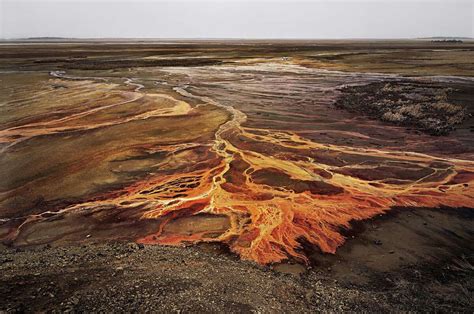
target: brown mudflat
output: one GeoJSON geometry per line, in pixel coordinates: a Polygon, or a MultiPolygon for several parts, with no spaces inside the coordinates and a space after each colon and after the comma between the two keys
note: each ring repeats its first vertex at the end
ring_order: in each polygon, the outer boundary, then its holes
{"type": "Polygon", "coordinates": [[[135,44],[131,42],[30,44],[8,43],[1,44],[0,71],[0,239],[6,248],[2,289],[7,296],[0,309],[52,309],[107,310],[110,304],[147,309],[196,310],[266,311],[423,309],[436,310],[464,310],[472,307],[469,296],[472,286],[472,209],[474,205],[474,89],[473,44],[434,43],[423,41],[353,41],[229,42],[179,42],[135,44]],[[189,297],[200,287],[221,287],[197,300],[189,297]],[[109,283],[116,293],[101,299],[97,288],[109,283]],[[268,290],[252,300],[261,285],[282,286],[280,291],[268,290]],[[146,292],[150,297],[129,302],[125,295],[146,292]],[[42,260],[50,264],[36,276],[32,268],[42,260]],[[79,269],[88,269],[80,285],[72,274],[79,269]],[[156,288],[150,283],[171,275],[168,283],[156,288]],[[128,251],[128,242],[145,245],[145,249],[128,251]],[[54,276],[65,275],[46,288],[46,276],[54,276]],[[105,265],[118,262],[117,268],[129,268],[125,275],[105,265]],[[198,245],[198,248],[166,248],[159,245],[198,245]],[[211,271],[227,272],[224,277],[203,275],[211,271]],[[105,276],[97,280],[92,269],[105,276]],[[242,298],[235,295],[242,285],[242,298]],[[163,292],[152,298],[152,290],[163,292]],[[214,293],[223,299],[215,301],[214,293]]]}

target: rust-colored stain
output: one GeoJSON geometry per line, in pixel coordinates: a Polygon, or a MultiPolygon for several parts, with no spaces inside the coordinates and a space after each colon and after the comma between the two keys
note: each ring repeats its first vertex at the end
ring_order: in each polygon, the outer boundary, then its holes
{"type": "MultiPolygon", "coordinates": [[[[22,82],[27,74],[17,74],[6,80],[2,93],[9,92],[3,106],[19,109],[4,116],[0,133],[1,152],[0,171],[2,182],[0,188],[0,239],[15,246],[81,241],[85,239],[133,239],[141,243],[175,245],[204,241],[225,243],[242,258],[265,264],[277,262],[292,257],[307,262],[301,246],[303,240],[320,248],[323,252],[332,253],[346,241],[340,230],[349,228],[351,220],[363,220],[388,211],[393,207],[474,207],[474,163],[469,155],[444,154],[432,144],[458,145],[460,140],[409,133],[403,129],[357,118],[329,106],[338,95],[336,88],[355,79],[350,74],[324,73],[291,65],[267,64],[171,69],[165,73],[174,89],[155,91],[139,84],[140,79],[87,78],[54,72],[55,77],[38,76],[26,87],[22,82]],[[172,80],[187,75],[190,84],[183,87],[172,80]]],[[[358,80],[369,82],[385,78],[361,73],[358,80]]]]}

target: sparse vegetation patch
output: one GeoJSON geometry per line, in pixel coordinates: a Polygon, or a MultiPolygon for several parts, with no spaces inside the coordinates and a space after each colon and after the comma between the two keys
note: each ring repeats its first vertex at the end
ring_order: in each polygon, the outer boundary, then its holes
{"type": "Polygon", "coordinates": [[[399,125],[410,127],[414,127],[426,133],[433,135],[445,135],[454,130],[456,125],[461,123],[468,115],[464,107],[449,101],[449,94],[453,92],[452,88],[441,87],[431,84],[412,82],[379,82],[363,86],[356,86],[344,87],[342,96],[336,101],[335,106],[342,109],[365,114],[379,120],[399,125]]]}

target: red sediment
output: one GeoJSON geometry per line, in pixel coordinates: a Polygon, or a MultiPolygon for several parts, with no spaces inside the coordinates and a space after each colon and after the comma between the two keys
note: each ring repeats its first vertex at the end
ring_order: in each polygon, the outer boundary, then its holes
{"type": "MultiPolygon", "coordinates": [[[[145,173],[152,166],[154,170],[131,181],[121,182],[123,188],[101,192],[85,201],[61,208],[61,215],[87,216],[96,213],[117,217],[121,220],[137,220],[158,222],[159,226],[143,236],[136,236],[141,243],[175,245],[205,241],[223,242],[243,258],[263,264],[272,263],[291,258],[307,261],[302,249],[302,241],[318,247],[322,252],[333,253],[346,241],[341,230],[350,227],[351,221],[367,219],[396,207],[474,207],[474,161],[436,158],[428,155],[369,148],[324,144],[302,137],[291,131],[276,131],[254,128],[251,132],[240,126],[241,121],[231,120],[228,125],[222,124],[213,141],[205,143],[183,142],[168,140],[164,142],[134,144],[126,149],[113,146],[109,151],[93,151],[86,159],[71,165],[65,170],[66,174],[80,172],[85,165],[95,164],[97,160],[105,160],[104,155],[120,152],[127,157],[138,152],[163,153],[164,158],[140,165],[145,173]]],[[[13,241],[18,232],[22,232],[20,226],[3,223],[0,238],[13,241]]],[[[46,128],[37,130],[31,126],[35,134],[48,134],[53,130],[46,128]]],[[[189,114],[182,119],[202,119],[199,115],[189,114]]],[[[173,130],[179,135],[187,130],[173,130]]],[[[91,125],[97,128],[106,122],[91,125]]],[[[167,126],[165,133],[174,126],[167,126]]],[[[120,228],[115,229],[120,235],[120,228]]]]}

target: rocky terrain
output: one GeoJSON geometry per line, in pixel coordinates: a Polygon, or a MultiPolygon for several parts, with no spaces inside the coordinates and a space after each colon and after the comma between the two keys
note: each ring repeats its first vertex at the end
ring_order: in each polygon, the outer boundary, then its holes
{"type": "Polygon", "coordinates": [[[244,262],[214,246],[188,247],[184,248],[152,246],[140,246],[134,243],[115,243],[53,248],[46,246],[32,250],[2,249],[0,260],[0,311],[13,312],[40,312],[44,311],[63,312],[86,312],[95,311],[104,312],[159,311],[179,313],[185,312],[272,313],[327,311],[362,311],[366,312],[415,311],[472,312],[473,272],[472,257],[463,257],[449,262],[437,270],[422,267],[406,269],[397,273],[380,273],[365,284],[352,284],[334,279],[330,269],[311,268],[307,270],[298,264],[282,267],[262,267],[250,262],[244,262]]]}

